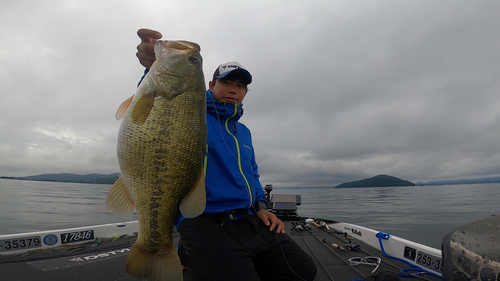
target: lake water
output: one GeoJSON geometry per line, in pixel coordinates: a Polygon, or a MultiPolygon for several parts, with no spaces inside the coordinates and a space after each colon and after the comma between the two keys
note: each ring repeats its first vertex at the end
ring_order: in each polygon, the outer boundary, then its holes
{"type": "MultiPolygon", "coordinates": [[[[425,244],[439,249],[442,239],[447,233],[464,224],[495,214],[500,214],[500,183],[492,184],[435,186],[356,188],[305,188],[275,189],[271,194],[300,194],[302,198],[302,205],[298,207],[301,215],[354,223],[425,244]]],[[[83,226],[136,220],[136,217],[120,217],[109,212],[103,204],[111,185],[29,181],[0,179],[0,234],[7,234],[83,226]]]]}

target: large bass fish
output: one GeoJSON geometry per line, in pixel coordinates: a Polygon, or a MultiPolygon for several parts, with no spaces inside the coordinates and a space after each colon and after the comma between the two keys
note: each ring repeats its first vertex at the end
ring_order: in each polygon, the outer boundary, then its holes
{"type": "Polygon", "coordinates": [[[123,215],[131,214],[136,208],[139,222],[139,231],[137,240],[131,249],[126,262],[127,273],[137,278],[155,280],[182,280],[181,264],[173,243],[172,234],[174,223],[179,211],[186,217],[194,217],[202,213],[206,204],[204,175],[202,165],[207,133],[206,123],[205,87],[200,48],[197,44],[184,41],[158,41],[154,44],[156,60],[140,85],[135,95],[121,105],[116,115],[117,119],[123,119],[119,132],[117,152],[122,175],[114,184],[106,198],[106,206],[114,212],[123,215]]]}

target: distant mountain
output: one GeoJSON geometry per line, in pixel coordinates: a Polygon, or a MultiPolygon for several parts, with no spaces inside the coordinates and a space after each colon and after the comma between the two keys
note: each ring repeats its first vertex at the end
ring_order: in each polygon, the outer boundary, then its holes
{"type": "Polygon", "coordinates": [[[341,184],[335,187],[338,188],[343,188],[364,187],[378,187],[401,186],[415,186],[414,183],[391,176],[385,175],[376,175],[378,176],[357,181],[350,182],[341,184]]]}
{"type": "Polygon", "coordinates": [[[497,177],[474,178],[470,179],[464,179],[442,180],[437,180],[425,182],[417,182],[416,185],[450,185],[471,184],[480,184],[495,183],[499,183],[500,181],[500,176],[495,176],[497,177]]]}
{"type": "Polygon", "coordinates": [[[101,174],[92,174],[82,175],[66,173],[60,173],[58,174],[45,174],[29,176],[21,177],[16,177],[13,179],[44,181],[68,182],[87,183],[109,184],[113,184],[119,177],[119,173],[115,173],[107,175],[101,174]]]}

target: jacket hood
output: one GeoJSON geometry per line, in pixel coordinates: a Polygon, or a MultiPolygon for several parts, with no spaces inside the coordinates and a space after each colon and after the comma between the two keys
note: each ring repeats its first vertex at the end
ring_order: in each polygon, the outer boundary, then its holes
{"type": "Polygon", "coordinates": [[[235,121],[238,121],[241,116],[243,115],[243,111],[242,104],[240,105],[229,103],[223,103],[219,101],[214,97],[213,93],[209,90],[207,90],[206,95],[207,113],[216,117],[224,120],[230,118],[235,121]]]}

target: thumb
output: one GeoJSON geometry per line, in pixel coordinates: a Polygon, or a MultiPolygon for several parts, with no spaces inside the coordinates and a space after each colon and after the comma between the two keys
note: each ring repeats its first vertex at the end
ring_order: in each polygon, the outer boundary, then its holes
{"type": "Polygon", "coordinates": [[[141,38],[142,42],[148,43],[152,43],[156,41],[157,40],[162,38],[162,34],[159,32],[154,30],[141,28],[137,31],[137,35],[141,38]]]}

